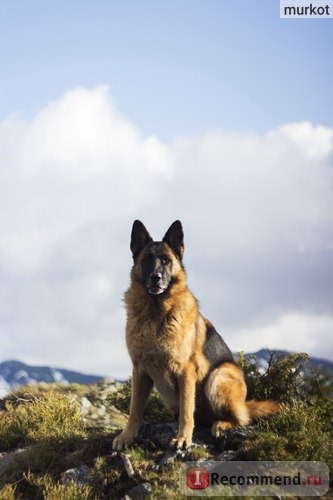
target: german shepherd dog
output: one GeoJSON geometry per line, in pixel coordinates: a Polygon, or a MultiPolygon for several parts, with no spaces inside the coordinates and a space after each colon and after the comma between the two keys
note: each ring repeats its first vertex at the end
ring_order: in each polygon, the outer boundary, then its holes
{"type": "Polygon", "coordinates": [[[129,419],[125,429],[113,440],[113,449],[118,450],[128,447],[138,435],[142,420],[145,404],[154,384],[169,412],[179,418],[179,432],[171,444],[179,448],[191,446],[194,422],[211,426],[212,436],[219,437],[225,431],[238,425],[246,427],[253,419],[269,415],[279,410],[279,404],[273,401],[246,401],[247,390],[242,370],[235,364],[231,351],[212,325],[199,311],[197,300],[187,287],[185,270],[182,261],[184,249],[182,224],[176,220],[167,231],[162,241],[154,241],[143,224],[137,220],[133,224],[130,245],[134,261],[131,273],[131,282],[124,298],[127,312],[126,343],[133,364],[132,391],[129,419]]]}

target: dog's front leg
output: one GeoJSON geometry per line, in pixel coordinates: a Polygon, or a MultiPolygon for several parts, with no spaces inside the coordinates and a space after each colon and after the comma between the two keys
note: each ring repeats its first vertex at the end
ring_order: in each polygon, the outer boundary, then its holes
{"type": "Polygon", "coordinates": [[[177,437],[170,443],[178,448],[182,448],[184,446],[187,448],[191,446],[192,442],[192,437],[194,426],[195,395],[196,381],[195,370],[192,365],[188,365],[180,376],[179,379],[179,429],[177,437]]]}
{"type": "Polygon", "coordinates": [[[131,398],[129,419],[125,428],[113,441],[113,449],[119,451],[123,448],[127,448],[134,440],[135,437],[137,437],[140,427],[142,421],[144,408],[153,385],[152,379],[138,366],[133,366],[132,385],[132,394],[131,398]]]}

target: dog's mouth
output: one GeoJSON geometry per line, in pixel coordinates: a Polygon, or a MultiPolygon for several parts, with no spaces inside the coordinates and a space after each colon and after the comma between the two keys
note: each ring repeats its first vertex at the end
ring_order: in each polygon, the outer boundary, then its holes
{"type": "Polygon", "coordinates": [[[163,293],[165,289],[164,287],[158,284],[153,284],[148,287],[148,292],[153,295],[157,295],[163,293]]]}

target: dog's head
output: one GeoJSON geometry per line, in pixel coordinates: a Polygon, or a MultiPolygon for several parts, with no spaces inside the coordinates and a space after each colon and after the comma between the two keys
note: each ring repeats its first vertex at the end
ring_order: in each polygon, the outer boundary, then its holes
{"type": "Polygon", "coordinates": [[[141,221],[137,220],[133,224],[131,236],[131,249],[134,261],[135,276],[148,293],[152,295],[156,295],[163,294],[177,279],[180,269],[183,269],[182,264],[182,258],[184,249],[183,236],[183,229],[180,221],[175,221],[170,227],[161,241],[154,241],[141,221]]]}

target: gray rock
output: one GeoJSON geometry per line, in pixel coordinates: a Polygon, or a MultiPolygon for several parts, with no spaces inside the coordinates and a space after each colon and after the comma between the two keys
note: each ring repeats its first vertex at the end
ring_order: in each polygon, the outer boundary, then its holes
{"type": "Polygon", "coordinates": [[[89,467],[86,466],[86,465],[82,465],[75,468],[69,469],[64,472],[61,477],[61,482],[67,486],[70,482],[74,482],[78,485],[84,485],[89,484],[90,480],[90,476],[91,476],[89,467]]]}
{"type": "Polygon", "coordinates": [[[189,450],[178,449],[170,451],[164,454],[157,464],[152,467],[156,470],[160,470],[167,465],[172,464],[175,460],[181,458],[179,459],[185,460],[188,455],[189,450]]]}
{"type": "Polygon", "coordinates": [[[121,452],[120,455],[120,456],[122,460],[126,471],[129,478],[132,478],[135,474],[132,464],[130,460],[129,455],[126,454],[121,452]]]}
{"type": "Polygon", "coordinates": [[[164,447],[164,448],[169,446],[171,441],[175,436],[179,424],[171,422],[173,423],[164,423],[160,424],[148,423],[143,424],[140,430],[139,436],[141,440],[153,442],[159,446],[164,447]]]}
{"type": "Polygon", "coordinates": [[[135,500],[136,499],[140,499],[146,497],[150,495],[152,491],[152,487],[150,483],[143,483],[138,485],[129,491],[123,499],[129,500],[131,499],[135,500]]]}
{"type": "Polygon", "coordinates": [[[16,464],[19,457],[23,457],[26,455],[30,454],[33,447],[29,447],[27,448],[18,449],[16,450],[11,452],[5,453],[1,453],[0,456],[0,476],[4,474],[6,471],[8,469],[16,464]]]}
{"type": "Polygon", "coordinates": [[[235,459],[237,455],[237,452],[232,450],[227,450],[218,455],[216,458],[217,461],[231,461],[235,459]]]}
{"type": "Polygon", "coordinates": [[[81,397],[76,399],[78,404],[82,415],[84,416],[88,415],[92,408],[92,404],[91,403],[87,397],[81,397]]]}

